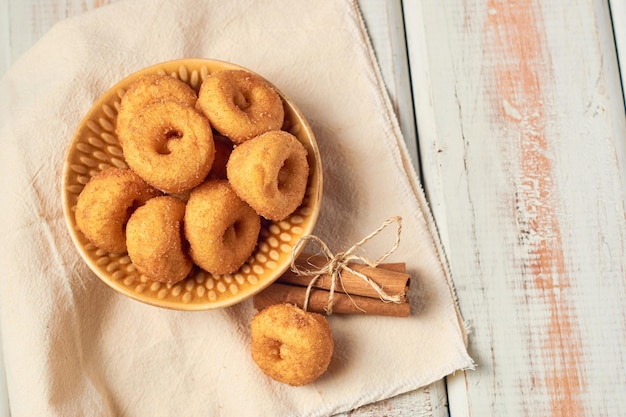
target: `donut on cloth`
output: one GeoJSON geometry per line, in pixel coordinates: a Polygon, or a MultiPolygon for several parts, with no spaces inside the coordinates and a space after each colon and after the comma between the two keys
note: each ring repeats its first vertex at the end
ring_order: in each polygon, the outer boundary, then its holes
{"type": "Polygon", "coordinates": [[[319,378],[328,369],[334,348],[334,342],[328,320],[320,314],[307,312],[291,304],[275,304],[257,313],[251,323],[251,352],[253,360],[266,375],[280,382],[295,386],[305,385],[319,378]]]}
{"type": "Polygon", "coordinates": [[[260,218],[251,207],[240,199],[232,189],[226,180],[208,180],[191,191],[187,204],[184,222],[184,228],[185,236],[189,243],[190,255],[195,264],[207,271],[214,274],[228,274],[236,271],[250,256],[256,246],[260,230],[260,218]]]}
{"type": "Polygon", "coordinates": [[[215,148],[210,122],[193,108],[174,101],[154,103],[143,108],[130,120],[122,146],[124,156],[130,168],[156,188],[168,193],[179,193],[193,188],[204,180],[212,167],[215,155],[215,148]]]}
{"type": "Polygon", "coordinates": [[[268,131],[281,129],[284,119],[284,111],[282,99],[272,86],[260,77],[247,71],[239,70],[221,70],[210,75],[203,81],[198,95],[197,106],[206,116],[210,121],[212,126],[221,134],[238,144],[268,131]]]}
{"type": "Polygon", "coordinates": [[[309,172],[306,149],[294,136],[287,132],[279,130],[268,132],[236,146],[232,152],[227,165],[227,173],[228,179],[236,193],[262,216],[269,220],[282,220],[297,209],[302,202],[306,189],[309,172]]]}
{"type": "Polygon", "coordinates": [[[186,252],[186,242],[183,238],[183,221],[185,213],[185,202],[171,196],[161,196],[149,200],[132,214],[127,224],[126,231],[126,240],[129,257],[139,272],[153,280],[169,284],[173,284],[185,278],[192,269],[192,262],[186,252]]]}
{"type": "Polygon", "coordinates": [[[133,211],[151,198],[161,194],[131,170],[116,168],[109,168],[100,172],[90,179],[81,192],[78,197],[75,213],[76,224],[86,238],[99,248],[112,253],[123,253],[127,252],[125,228],[128,220],[133,211]]]}

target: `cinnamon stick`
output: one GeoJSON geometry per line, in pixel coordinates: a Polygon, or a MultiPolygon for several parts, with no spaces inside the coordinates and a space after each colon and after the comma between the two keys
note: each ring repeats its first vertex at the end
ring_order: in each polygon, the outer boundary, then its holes
{"type": "MultiPolygon", "coordinates": [[[[402,295],[402,301],[406,301],[406,296],[410,282],[410,276],[406,272],[406,267],[404,263],[386,263],[374,268],[364,264],[350,263],[349,266],[355,271],[363,274],[380,286],[383,291],[389,295],[402,295]]],[[[341,282],[336,283],[335,291],[349,294],[353,296],[359,296],[370,297],[378,299],[379,296],[372,286],[360,277],[344,269],[341,274],[341,282]]],[[[302,254],[296,261],[296,266],[300,269],[318,269],[324,266],[327,261],[325,257],[302,254]]],[[[314,277],[297,274],[291,270],[287,270],[276,282],[280,283],[307,287],[314,277]]],[[[312,287],[329,290],[333,279],[328,275],[321,275],[312,287]]]]}
{"type": "MultiPolygon", "coordinates": [[[[333,313],[344,314],[365,314],[402,317],[408,317],[410,313],[410,306],[406,298],[410,282],[410,276],[406,272],[406,265],[402,263],[386,263],[373,267],[357,263],[349,263],[350,268],[365,275],[381,287],[384,292],[391,296],[400,295],[401,303],[386,302],[380,299],[379,294],[362,278],[346,270],[341,272],[341,282],[336,284],[333,296],[333,313]]],[[[274,283],[253,298],[253,304],[256,309],[260,310],[271,305],[281,303],[291,303],[303,308],[306,298],[307,287],[314,277],[306,275],[299,275],[290,269],[274,283]]],[[[331,281],[331,277],[327,274],[319,277],[314,284],[308,299],[307,310],[323,314],[329,303],[331,281]]],[[[296,266],[301,270],[317,270],[324,266],[327,261],[326,257],[303,254],[296,261],[296,266]]]]}
{"type": "MultiPolygon", "coordinates": [[[[408,317],[410,314],[410,305],[408,302],[398,303],[390,303],[384,302],[378,298],[367,297],[340,293],[335,293],[333,300],[333,314],[362,314],[401,317],[408,317]]],[[[306,287],[293,285],[289,285],[278,283],[274,283],[263,291],[253,297],[253,307],[259,311],[271,305],[282,303],[288,303],[296,305],[303,309],[306,293],[306,287]]],[[[328,304],[329,291],[319,289],[313,289],[310,294],[307,311],[326,314],[324,309],[328,304]]]]}

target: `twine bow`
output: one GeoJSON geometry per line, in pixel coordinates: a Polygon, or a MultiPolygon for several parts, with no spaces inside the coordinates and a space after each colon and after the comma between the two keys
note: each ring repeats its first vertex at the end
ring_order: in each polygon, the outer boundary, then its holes
{"type": "MultiPolygon", "coordinates": [[[[321,276],[326,275],[330,276],[331,280],[328,303],[324,309],[328,315],[332,314],[332,309],[335,290],[338,281],[343,286],[341,279],[342,272],[346,271],[362,279],[375,290],[381,300],[385,302],[402,303],[402,295],[389,295],[375,282],[364,274],[355,270],[349,266],[349,262],[357,260],[362,262],[371,267],[376,267],[395,251],[399,247],[402,225],[400,216],[393,216],[388,219],[377,229],[345,251],[333,254],[325,243],[318,236],[310,235],[301,237],[293,248],[291,260],[291,268],[294,273],[303,276],[311,276],[312,278],[307,287],[303,308],[306,312],[311,291],[315,283],[321,276]],[[396,240],[392,247],[374,262],[365,255],[360,255],[356,253],[366,243],[376,236],[392,223],[397,223],[396,240]],[[327,259],[327,263],[322,267],[311,269],[302,268],[296,265],[295,254],[299,252],[309,241],[318,245],[320,250],[327,259]]],[[[344,291],[352,301],[356,307],[359,308],[344,288],[344,291]]]]}

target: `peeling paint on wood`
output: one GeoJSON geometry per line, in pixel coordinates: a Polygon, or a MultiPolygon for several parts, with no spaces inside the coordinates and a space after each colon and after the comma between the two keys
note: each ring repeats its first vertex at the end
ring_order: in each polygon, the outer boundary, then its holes
{"type": "Polygon", "coordinates": [[[491,69],[497,89],[493,92],[505,105],[493,114],[493,123],[504,124],[509,136],[517,139],[519,172],[515,172],[517,187],[516,217],[524,253],[524,268],[532,280],[526,298],[528,303],[549,312],[549,321],[536,323],[527,337],[539,337],[544,348],[540,354],[549,358],[541,375],[535,376],[535,384],[544,387],[550,398],[551,416],[560,417],[583,415],[580,394],[584,386],[584,378],[580,371],[582,363],[582,345],[577,327],[576,310],[571,299],[571,284],[566,264],[557,204],[560,197],[553,176],[554,168],[546,125],[549,121],[544,106],[549,99],[546,88],[554,84],[554,72],[549,57],[545,52],[546,45],[544,25],[538,12],[538,3],[526,0],[499,2],[492,0],[488,3],[490,12],[483,31],[494,63],[491,69]]]}

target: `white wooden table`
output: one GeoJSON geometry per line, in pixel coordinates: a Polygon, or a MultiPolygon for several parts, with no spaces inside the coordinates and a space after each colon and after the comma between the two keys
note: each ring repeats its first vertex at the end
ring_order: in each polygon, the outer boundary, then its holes
{"type": "MultiPolygon", "coordinates": [[[[626,69],[626,3],[622,0],[485,0],[398,0],[390,1],[360,0],[361,8],[415,165],[419,171],[449,259],[462,314],[472,326],[468,349],[479,365],[476,371],[462,372],[423,389],[353,411],[352,416],[611,416],[626,415],[623,398],[626,388],[626,117],[618,61],[626,69]]],[[[101,6],[112,1],[56,0],[0,0],[0,74],[56,22],[101,6]]]]}

